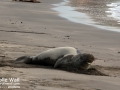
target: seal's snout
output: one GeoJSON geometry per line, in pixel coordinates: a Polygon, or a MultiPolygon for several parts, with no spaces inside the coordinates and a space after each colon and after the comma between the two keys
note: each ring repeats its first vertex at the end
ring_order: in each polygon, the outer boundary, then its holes
{"type": "Polygon", "coordinates": [[[80,68],[83,69],[88,70],[86,69],[90,68],[91,63],[95,60],[95,57],[91,54],[89,54],[85,53],[80,56],[81,63],[80,64],[80,68]]]}

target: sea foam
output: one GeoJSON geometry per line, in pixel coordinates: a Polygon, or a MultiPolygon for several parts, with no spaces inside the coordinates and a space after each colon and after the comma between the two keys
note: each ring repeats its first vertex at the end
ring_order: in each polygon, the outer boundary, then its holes
{"type": "Polygon", "coordinates": [[[107,4],[108,8],[109,7],[108,11],[105,12],[109,14],[108,17],[112,17],[118,21],[118,24],[120,24],[120,2],[116,2],[116,3],[107,4]]]}

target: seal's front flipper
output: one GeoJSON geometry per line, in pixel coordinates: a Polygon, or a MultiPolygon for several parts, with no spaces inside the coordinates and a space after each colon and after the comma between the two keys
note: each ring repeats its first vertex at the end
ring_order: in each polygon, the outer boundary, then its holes
{"type": "Polygon", "coordinates": [[[66,55],[62,58],[58,59],[54,66],[54,68],[57,68],[61,66],[66,66],[70,64],[71,62],[71,58],[74,56],[72,55],[66,55]]]}

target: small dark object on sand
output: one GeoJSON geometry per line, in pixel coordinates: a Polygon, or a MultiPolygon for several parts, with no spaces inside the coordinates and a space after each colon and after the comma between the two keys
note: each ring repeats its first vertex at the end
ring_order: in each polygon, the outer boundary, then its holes
{"type": "Polygon", "coordinates": [[[71,37],[69,36],[64,36],[67,37],[71,37]]]}

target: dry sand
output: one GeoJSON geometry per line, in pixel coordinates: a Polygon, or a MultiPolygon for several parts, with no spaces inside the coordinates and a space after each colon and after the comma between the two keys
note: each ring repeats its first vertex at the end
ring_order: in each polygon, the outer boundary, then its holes
{"type": "MultiPolygon", "coordinates": [[[[108,31],[103,30],[89,26],[84,25],[71,22],[58,16],[59,13],[51,10],[54,7],[50,4],[61,2],[63,0],[41,0],[41,3],[18,2],[13,2],[10,0],[0,0],[0,60],[1,60],[0,75],[1,78],[6,78],[15,77],[20,78],[20,86],[21,86],[19,90],[119,90],[120,88],[120,53],[120,33],[108,31]],[[6,60],[14,60],[18,57],[22,56],[23,55],[34,55],[40,53],[41,51],[60,46],[72,46],[77,48],[81,50],[81,52],[90,53],[94,55],[97,59],[93,64],[93,67],[97,69],[92,71],[97,71],[97,70],[110,76],[103,76],[89,75],[70,72],[63,70],[55,70],[50,67],[41,67],[39,65],[37,69],[36,67],[38,66],[31,66],[27,67],[27,65],[17,65],[11,62],[7,63],[6,60]],[[5,59],[4,57],[2,58],[1,56],[5,56],[5,59]]],[[[17,89],[0,88],[0,90],[15,90],[17,89]]]]}

